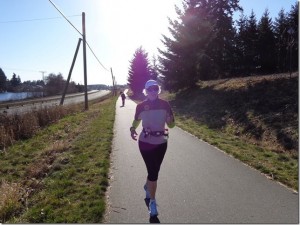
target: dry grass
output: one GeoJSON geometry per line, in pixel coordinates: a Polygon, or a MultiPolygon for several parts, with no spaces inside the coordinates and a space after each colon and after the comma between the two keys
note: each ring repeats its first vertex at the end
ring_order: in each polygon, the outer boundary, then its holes
{"type": "Polygon", "coordinates": [[[7,219],[9,219],[14,213],[20,209],[22,205],[20,201],[24,192],[24,191],[20,184],[16,183],[9,183],[5,181],[2,181],[0,187],[0,221],[1,223],[5,223],[7,219]]]}
{"type": "Polygon", "coordinates": [[[42,154],[38,161],[33,162],[28,168],[26,172],[27,176],[31,178],[40,179],[46,176],[49,171],[51,168],[53,163],[56,159],[59,154],[69,149],[70,146],[68,142],[64,140],[60,141],[57,141],[52,144],[48,147],[45,150],[42,154]]]}
{"type": "MultiPolygon", "coordinates": [[[[230,90],[247,89],[250,87],[263,82],[268,81],[274,81],[280,79],[290,79],[290,76],[286,73],[281,73],[283,74],[278,74],[259,76],[252,76],[237,78],[224,79],[214,80],[201,82],[197,83],[203,88],[208,87],[212,88],[216,90],[230,90]]],[[[298,72],[291,74],[292,79],[293,78],[298,77],[298,72]]]]}
{"type": "Polygon", "coordinates": [[[0,115],[0,150],[5,150],[8,146],[12,145],[15,141],[28,139],[32,137],[39,129],[47,126],[57,121],[67,115],[76,112],[81,111],[81,108],[77,105],[72,105],[70,106],[57,106],[49,108],[46,107],[39,110],[35,110],[31,112],[23,114],[7,115],[3,115],[5,114],[0,115]]]}

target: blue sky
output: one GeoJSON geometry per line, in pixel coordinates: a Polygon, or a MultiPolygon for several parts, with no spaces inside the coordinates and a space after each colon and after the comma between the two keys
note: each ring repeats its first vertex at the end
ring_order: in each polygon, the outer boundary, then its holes
{"type": "MultiPolygon", "coordinates": [[[[110,67],[112,69],[118,84],[125,84],[127,80],[129,63],[136,49],[142,45],[151,59],[153,55],[157,55],[157,47],[162,47],[161,34],[168,34],[168,17],[175,20],[176,16],[174,5],[181,6],[182,0],[56,0],[51,0],[68,18],[77,29],[82,33],[82,24],[81,15],[84,11],[86,15],[86,33],[87,41],[102,65],[97,60],[87,47],[87,62],[88,84],[103,84],[112,85],[110,67]]],[[[0,42],[0,65],[9,80],[14,72],[20,76],[22,81],[31,80],[42,80],[42,70],[46,76],[50,73],[62,73],[65,79],[67,78],[80,34],[66,21],[54,7],[49,0],[0,0],[0,25],[1,29],[0,42]]],[[[271,17],[275,18],[282,7],[287,13],[296,2],[296,0],[240,0],[240,5],[244,8],[244,15],[250,15],[252,8],[259,20],[267,7],[271,17]]],[[[82,44],[81,44],[71,78],[74,82],[83,84],[83,61],[82,44]]],[[[240,12],[234,17],[238,20],[240,12]]]]}

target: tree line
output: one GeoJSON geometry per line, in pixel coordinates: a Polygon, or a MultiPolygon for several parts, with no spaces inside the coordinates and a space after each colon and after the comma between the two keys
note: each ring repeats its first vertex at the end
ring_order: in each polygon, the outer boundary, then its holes
{"type": "Polygon", "coordinates": [[[141,86],[133,83],[134,72],[138,66],[132,64],[138,64],[135,56],[145,56],[149,71],[138,79],[143,80],[141,77],[150,77],[153,69],[161,76],[165,89],[172,91],[176,91],[188,87],[194,87],[199,80],[207,80],[266,74],[275,73],[290,72],[298,70],[298,12],[299,2],[292,5],[290,11],[286,12],[282,8],[273,22],[270,16],[267,8],[262,16],[258,21],[253,10],[249,16],[242,13],[237,21],[232,20],[234,13],[242,10],[238,0],[184,0],[182,3],[182,9],[175,7],[177,19],[173,20],[169,19],[169,29],[171,37],[162,34],[162,42],[165,49],[158,49],[159,53],[158,58],[158,65],[150,65],[147,55],[145,51],[141,54],[141,49],[136,51],[130,66],[128,80],[129,86],[141,86]]]}
{"type": "MultiPolygon", "coordinates": [[[[22,82],[20,76],[13,73],[11,80],[7,78],[3,70],[0,67],[0,93],[7,92],[43,92],[43,96],[48,96],[62,94],[67,81],[63,77],[61,73],[56,74],[52,73],[45,77],[45,82],[44,80],[30,81],[26,81],[22,82]]],[[[67,93],[75,93],[84,91],[84,86],[76,83],[72,81],[69,83],[67,93]]]]}

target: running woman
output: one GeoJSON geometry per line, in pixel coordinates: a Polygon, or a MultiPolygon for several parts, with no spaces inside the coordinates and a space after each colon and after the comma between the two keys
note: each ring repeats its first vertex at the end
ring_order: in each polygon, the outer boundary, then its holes
{"type": "Polygon", "coordinates": [[[136,129],[142,120],[142,125],[143,129],[139,136],[138,143],[139,149],[146,166],[148,174],[144,189],[146,193],[146,198],[150,199],[149,208],[149,212],[151,217],[158,215],[155,196],[157,187],[157,183],[160,167],[167,149],[168,132],[165,128],[166,123],[169,128],[173,128],[175,124],[173,113],[168,102],[161,99],[157,96],[160,92],[160,87],[156,80],[148,80],[145,85],[144,94],[146,95],[147,99],[137,105],[133,123],[130,129],[132,139],[137,140],[137,135],[136,129]]]}

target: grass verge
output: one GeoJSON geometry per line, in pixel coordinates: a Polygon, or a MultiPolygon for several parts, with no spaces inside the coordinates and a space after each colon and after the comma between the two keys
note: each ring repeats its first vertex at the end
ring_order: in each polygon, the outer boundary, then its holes
{"type": "Polygon", "coordinates": [[[0,204],[0,222],[17,223],[101,223],[105,209],[105,193],[108,183],[109,157],[113,135],[113,129],[116,98],[112,98],[91,105],[89,110],[67,116],[50,126],[37,132],[33,138],[23,141],[19,141],[5,150],[0,152],[0,174],[1,178],[0,193],[7,193],[0,195],[0,202],[9,202],[10,204],[0,204]]]}

